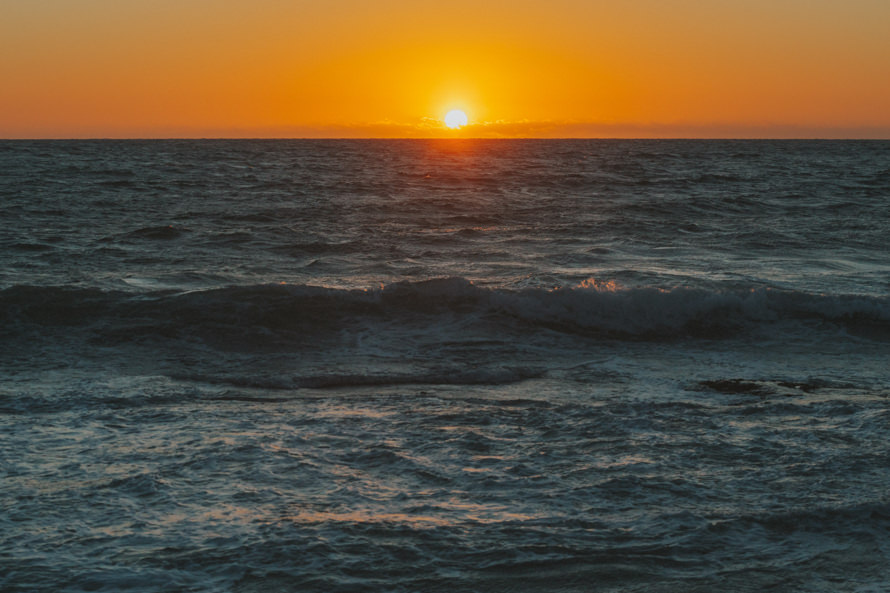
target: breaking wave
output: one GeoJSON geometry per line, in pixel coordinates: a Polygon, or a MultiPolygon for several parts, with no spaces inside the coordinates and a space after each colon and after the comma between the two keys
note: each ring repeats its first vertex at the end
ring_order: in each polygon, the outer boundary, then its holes
{"type": "Polygon", "coordinates": [[[230,331],[257,332],[274,337],[322,335],[361,323],[405,327],[424,327],[465,322],[485,323],[494,330],[551,331],[632,339],[662,339],[676,337],[730,338],[749,328],[790,321],[843,328],[853,334],[878,339],[890,338],[890,299],[855,295],[826,295],[763,288],[717,291],[694,288],[619,288],[613,283],[586,282],[574,288],[546,289],[482,288],[463,278],[446,278],[413,283],[396,283],[373,289],[339,289],[305,285],[266,285],[240,286],[188,292],[160,291],[140,294],[84,288],[16,286],[0,291],[0,316],[4,333],[37,329],[56,330],[85,327],[100,331],[103,335],[168,337],[185,332],[194,335],[230,331]]]}

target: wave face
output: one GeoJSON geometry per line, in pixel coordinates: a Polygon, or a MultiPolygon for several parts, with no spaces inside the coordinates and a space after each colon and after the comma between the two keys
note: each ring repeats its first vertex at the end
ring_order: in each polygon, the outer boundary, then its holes
{"type": "Polygon", "coordinates": [[[890,300],[883,298],[849,295],[817,295],[793,291],[762,289],[714,291],[681,287],[670,289],[583,286],[563,289],[500,289],[477,286],[465,279],[453,278],[410,283],[405,282],[368,290],[272,285],[234,287],[182,293],[166,291],[140,294],[60,287],[14,287],[0,291],[4,328],[7,333],[39,328],[48,331],[79,327],[98,332],[135,336],[198,336],[222,331],[236,335],[261,334],[283,338],[300,333],[312,333],[313,338],[349,329],[350,324],[377,325],[381,331],[394,325],[403,330],[486,322],[494,336],[499,332],[523,332],[550,331],[628,339],[713,338],[728,337],[757,328],[764,329],[791,322],[804,325],[829,324],[854,332],[868,328],[875,337],[887,337],[890,326],[890,300]]]}
{"type": "Polygon", "coordinates": [[[890,524],[890,427],[889,142],[609,141],[218,141],[0,142],[0,591],[431,591],[765,591],[886,591],[890,524]]]}

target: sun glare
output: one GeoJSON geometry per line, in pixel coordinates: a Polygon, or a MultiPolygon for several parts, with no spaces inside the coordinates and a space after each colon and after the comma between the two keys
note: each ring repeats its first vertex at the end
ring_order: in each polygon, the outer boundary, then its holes
{"type": "Polygon", "coordinates": [[[451,129],[458,129],[468,124],[468,118],[464,111],[455,109],[448,112],[445,116],[444,121],[446,126],[451,129]]]}

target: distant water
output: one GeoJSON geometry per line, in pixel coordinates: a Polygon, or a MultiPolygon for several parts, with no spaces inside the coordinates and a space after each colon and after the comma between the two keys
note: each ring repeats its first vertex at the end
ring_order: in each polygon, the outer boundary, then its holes
{"type": "Polygon", "coordinates": [[[21,141],[0,143],[0,587],[5,591],[581,592],[888,591],[890,582],[890,142],[768,141],[469,141],[21,141]]]}

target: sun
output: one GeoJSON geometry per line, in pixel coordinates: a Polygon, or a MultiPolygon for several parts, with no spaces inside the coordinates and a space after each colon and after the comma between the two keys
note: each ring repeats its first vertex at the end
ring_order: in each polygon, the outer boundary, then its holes
{"type": "Polygon", "coordinates": [[[465,112],[461,110],[456,109],[450,111],[445,115],[444,120],[446,126],[451,129],[458,129],[468,124],[468,118],[465,112]]]}

